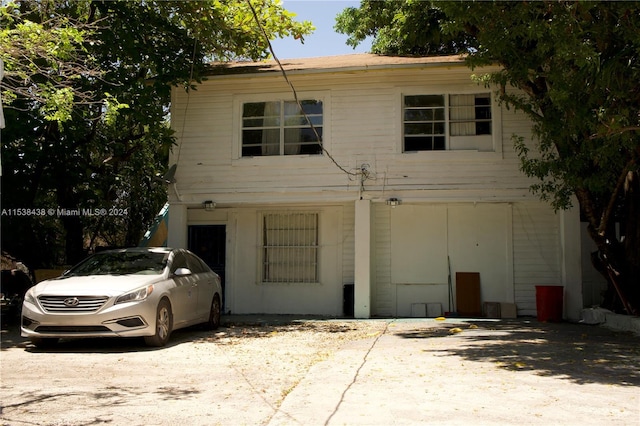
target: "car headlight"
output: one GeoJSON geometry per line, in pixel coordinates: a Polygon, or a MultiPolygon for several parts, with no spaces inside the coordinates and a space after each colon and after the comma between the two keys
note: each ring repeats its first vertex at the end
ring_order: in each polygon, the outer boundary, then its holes
{"type": "Polygon", "coordinates": [[[131,302],[136,301],[140,301],[146,299],[153,291],[154,287],[153,285],[149,285],[144,287],[125,294],[120,296],[116,299],[115,304],[131,302]]]}
{"type": "Polygon", "coordinates": [[[33,288],[30,288],[25,294],[23,301],[25,303],[30,303],[35,305],[36,303],[34,292],[33,288]]]}

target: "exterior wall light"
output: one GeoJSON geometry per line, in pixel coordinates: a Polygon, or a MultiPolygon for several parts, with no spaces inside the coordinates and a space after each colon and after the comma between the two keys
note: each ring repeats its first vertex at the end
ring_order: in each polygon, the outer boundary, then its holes
{"type": "Polygon", "coordinates": [[[393,208],[401,204],[401,200],[400,200],[397,198],[389,198],[385,203],[393,208]]]}
{"type": "Polygon", "coordinates": [[[205,210],[208,211],[212,211],[215,209],[216,205],[216,203],[210,200],[207,200],[202,203],[205,210]]]}

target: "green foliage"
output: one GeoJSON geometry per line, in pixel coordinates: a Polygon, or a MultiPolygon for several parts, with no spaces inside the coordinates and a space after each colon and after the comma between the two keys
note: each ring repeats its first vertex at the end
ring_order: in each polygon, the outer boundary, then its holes
{"type": "Polygon", "coordinates": [[[440,22],[446,17],[437,7],[431,7],[430,3],[416,0],[393,1],[362,0],[359,8],[347,8],[337,16],[335,28],[338,32],[349,35],[347,44],[354,47],[368,37],[373,36],[372,53],[377,53],[391,55],[413,55],[420,56],[457,53],[467,48],[472,40],[467,34],[461,31],[450,36],[443,33],[440,27],[440,22]]]}
{"type": "Polygon", "coordinates": [[[104,104],[104,121],[106,126],[112,127],[117,124],[117,120],[121,109],[129,108],[129,105],[125,103],[121,103],[112,95],[108,92],[103,93],[105,97],[104,104]]]}
{"type": "Polygon", "coordinates": [[[40,112],[46,121],[63,122],[70,120],[74,104],[73,101],[74,96],[72,90],[68,87],[57,89],[50,87],[45,87],[42,92],[44,99],[44,103],[41,108],[40,112]]]}
{"type": "MultiPolygon", "coordinates": [[[[2,132],[3,209],[21,208],[44,209],[44,216],[2,216],[2,246],[34,267],[75,262],[84,255],[87,248],[98,245],[135,246],[166,200],[168,189],[153,178],[166,172],[168,157],[175,140],[168,122],[171,86],[194,88],[210,59],[264,58],[268,56],[267,44],[245,0],[223,1],[78,1],[26,0],[18,3],[4,2],[0,8],[0,56],[5,64],[5,77],[0,83],[7,127],[2,132]],[[58,209],[93,211],[104,209],[108,214],[68,216],[58,214],[58,209]]],[[[309,22],[294,22],[294,17],[277,3],[251,0],[267,33],[271,38],[291,36],[300,39],[313,29],[309,22]]]]}
{"type": "MultiPolygon", "coordinates": [[[[502,87],[515,86],[521,93],[503,91],[502,101],[524,112],[533,120],[539,150],[532,156],[520,150],[524,172],[545,182],[532,188],[557,209],[570,207],[572,195],[579,191],[586,191],[593,199],[604,200],[619,196],[618,180],[631,169],[637,170],[640,91],[635,83],[640,76],[640,39],[637,29],[640,22],[640,6],[630,3],[562,2],[494,3],[486,2],[477,4],[463,3],[446,3],[443,8],[450,18],[448,29],[454,31],[463,27],[474,33],[478,42],[476,51],[468,56],[471,67],[499,63],[504,71],[488,75],[487,83],[502,87]]],[[[584,206],[595,211],[594,226],[601,227],[595,220],[608,216],[609,202],[584,206]]]]}

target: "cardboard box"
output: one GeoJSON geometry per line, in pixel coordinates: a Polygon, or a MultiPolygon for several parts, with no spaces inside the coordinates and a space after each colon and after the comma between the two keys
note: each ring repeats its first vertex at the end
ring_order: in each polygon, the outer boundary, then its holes
{"type": "Polygon", "coordinates": [[[501,318],[501,304],[497,302],[484,302],[484,311],[485,317],[490,318],[501,318]]]}
{"type": "Polygon", "coordinates": [[[441,303],[427,303],[427,317],[433,318],[442,316],[442,307],[441,303]]]}
{"type": "Polygon", "coordinates": [[[426,305],[425,303],[412,303],[411,306],[411,317],[414,317],[423,318],[427,316],[427,312],[426,305]]]}
{"type": "Polygon", "coordinates": [[[517,318],[517,308],[516,304],[512,303],[500,303],[500,314],[501,314],[500,318],[509,319],[513,319],[517,318]]]}

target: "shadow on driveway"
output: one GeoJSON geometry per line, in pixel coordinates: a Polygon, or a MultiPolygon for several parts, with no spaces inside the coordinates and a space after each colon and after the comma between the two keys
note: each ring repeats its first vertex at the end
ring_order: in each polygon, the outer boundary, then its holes
{"type": "MultiPolygon", "coordinates": [[[[509,371],[533,371],[542,376],[565,378],[579,384],[596,383],[629,386],[640,386],[640,338],[632,333],[618,332],[603,327],[565,322],[559,323],[541,323],[531,319],[521,318],[513,320],[459,320],[440,322],[429,319],[412,319],[407,320],[375,319],[365,321],[407,322],[404,327],[386,329],[388,333],[407,339],[444,339],[451,344],[426,345],[424,350],[436,356],[456,356],[470,361],[487,362],[509,371]]],[[[362,320],[333,319],[314,317],[274,315],[228,317],[223,322],[223,326],[218,331],[204,331],[196,327],[174,331],[167,347],[190,342],[201,343],[215,342],[221,335],[233,334],[235,338],[257,339],[269,337],[272,333],[305,330],[311,333],[318,331],[343,332],[351,328],[349,324],[362,320]]],[[[164,349],[147,347],[142,338],[108,338],[104,339],[82,339],[64,340],[46,352],[108,353],[152,351],[164,349]]],[[[19,324],[2,322],[1,350],[22,346],[28,352],[41,352],[19,335],[19,324]]]]}
{"type": "Polygon", "coordinates": [[[466,323],[440,323],[428,328],[419,327],[409,331],[399,331],[393,334],[409,339],[432,339],[437,338],[450,339],[451,345],[425,346],[424,350],[436,356],[456,356],[471,361],[488,362],[510,371],[530,370],[542,376],[565,378],[579,384],[596,383],[632,386],[640,386],[640,339],[632,333],[617,332],[598,326],[570,323],[541,323],[534,320],[515,320],[485,321],[480,320],[466,323]]]}

